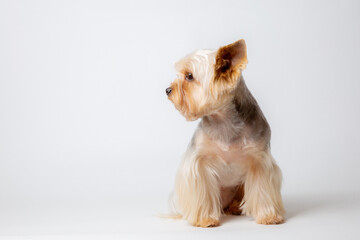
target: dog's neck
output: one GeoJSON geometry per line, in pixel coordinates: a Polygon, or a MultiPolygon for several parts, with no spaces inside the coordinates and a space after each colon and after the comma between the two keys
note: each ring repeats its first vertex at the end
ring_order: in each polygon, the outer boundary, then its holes
{"type": "Polygon", "coordinates": [[[221,108],[206,116],[204,116],[200,124],[201,128],[214,139],[227,143],[235,141],[241,138],[247,138],[247,136],[255,136],[255,138],[259,137],[268,137],[270,141],[270,128],[256,101],[248,89],[241,74],[237,86],[232,93],[232,96],[227,103],[222,106],[221,108]]]}

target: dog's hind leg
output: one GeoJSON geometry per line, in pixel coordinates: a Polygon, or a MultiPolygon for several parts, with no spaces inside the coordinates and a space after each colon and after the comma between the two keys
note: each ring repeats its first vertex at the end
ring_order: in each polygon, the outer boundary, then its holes
{"type": "Polygon", "coordinates": [[[239,185],[233,190],[231,191],[235,191],[235,193],[232,199],[223,209],[224,214],[229,215],[241,215],[242,211],[240,207],[241,207],[242,202],[244,195],[244,187],[242,183],[241,185],[239,185]]]}

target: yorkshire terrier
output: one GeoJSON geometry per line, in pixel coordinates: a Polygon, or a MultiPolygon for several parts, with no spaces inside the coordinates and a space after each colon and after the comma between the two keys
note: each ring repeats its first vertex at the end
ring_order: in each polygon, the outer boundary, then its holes
{"type": "Polygon", "coordinates": [[[166,90],[166,94],[175,107],[187,120],[191,121],[202,118],[188,147],[176,176],[173,198],[175,209],[181,218],[185,219],[192,225],[202,227],[214,227],[219,225],[220,216],[224,213],[228,214],[239,215],[243,213],[254,217],[258,224],[278,224],[284,222],[284,209],[281,194],[281,188],[282,176],[281,171],[271,154],[270,147],[271,134],[269,125],[256,101],[246,86],[242,73],[247,64],[247,54],[245,40],[239,40],[229,45],[221,47],[217,50],[199,50],[188,55],[175,64],[177,72],[177,77],[166,90]]]}

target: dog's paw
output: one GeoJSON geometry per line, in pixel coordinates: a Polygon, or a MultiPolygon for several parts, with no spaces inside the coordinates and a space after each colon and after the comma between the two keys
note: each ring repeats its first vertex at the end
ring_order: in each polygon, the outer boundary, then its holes
{"type": "Polygon", "coordinates": [[[194,224],[195,226],[200,227],[206,228],[210,227],[214,227],[219,226],[219,220],[214,219],[210,218],[204,218],[206,219],[199,220],[194,224]]]}
{"type": "Polygon", "coordinates": [[[256,220],[257,223],[260,224],[269,225],[276,224],[280,224],[284,222],[284,218],[280,215],[269,215],[262,217],[258,217],[256,220]]]}
{"type": "Polygon", "coordinates": [[[235,201],[230,204],[230,205],[223,209],[224,214],[229,215],[240,215],[242,214],[242,210],[240,208],[240,202],[236,201],[235,201]]]}

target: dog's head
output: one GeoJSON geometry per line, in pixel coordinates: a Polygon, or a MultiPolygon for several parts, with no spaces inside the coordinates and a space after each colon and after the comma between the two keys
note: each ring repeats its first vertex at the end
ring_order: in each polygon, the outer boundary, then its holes
{"type": "Polygon", "coordinates": [[[242,70],[245,69],[247,62],[246,45],[244,40],[240,40],[228,45],[220,48],[216,51],[206,50],[199,50],[185,57],[175,64],[177,72],[177,77],[172,83],[170,87],[166,89],[166,93],[169,99],[187,120],[194,120],[210,114],[219,109],[228,101],[238,82],[242,70]]]}

